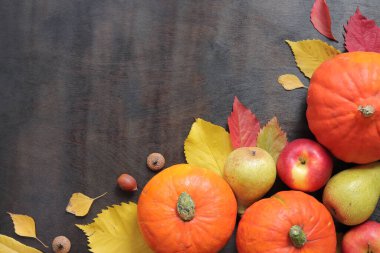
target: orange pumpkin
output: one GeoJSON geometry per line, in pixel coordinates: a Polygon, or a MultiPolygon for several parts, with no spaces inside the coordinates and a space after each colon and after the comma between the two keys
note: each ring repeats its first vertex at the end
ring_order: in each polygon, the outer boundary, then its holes
{"type": "Polygon", "coordinates": [[[231,189],[227,183],[219,176],[211,171],[186,164],[179,164],[166,169],[155,176],[147,183],[142,192],[138,202],[138,220],[141,231],[148,244],[155,252],[170,253],[174,252],[189,253],[208,253],[217,252],[226,244],[234,229],[236,221],[237,207],[237,202],[231,189]]]}
{"type": "Polygon", "coordinates": [[[307,118],[310,130],[312,131],[318,141],[325,146],[338,158],[346,162],[351,162],[363,164],[372,162],[380,159],[380,54],[371,52],[352,52],[339,55],[321,64],[314,73],[311,79],[307,99],[307,118]]]}
{"type": "Polygon", "coordinates": [[[270,252],[283,253],[335,253],[336,247],[336,234],[333,220],[327,209],[313,197],[300,191],[281,191],[269,198],[263,199],[255,203],[248,208],[244,214],[238,226],[236,242],[239,253],[266,253],[270,252]]]}

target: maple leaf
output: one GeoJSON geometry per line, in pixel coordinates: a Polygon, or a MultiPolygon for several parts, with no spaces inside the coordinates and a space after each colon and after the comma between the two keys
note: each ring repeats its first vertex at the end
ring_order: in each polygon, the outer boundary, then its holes
{"type": "Polygon", "coordinates": [[[81,225],[77,224],[75,225],[84,232],[88,238],[88,245],[92,253],[105,253],[103,252],[111,253],[130,252],[139,253],[148,253],[152,252],[146,243],[139,229],[137,217],[137,205],[132,202],[127,203],[122,203],[119,205],[114,205],[104,210],[95,218],[93,222],[87,225],[81,225]]]}
{"type": "Polygon", "coordinates": [[[295,60],[299,68],[305,75],[307,77],[311,78],[314,71],[318,68],[320,64],[329,59],[335,56],[340,53],[340,51],[320,40],[306,40],[294,42],[287,40],[286,41],[292,50],[295,57],[295,60]]]}
{"type": "Polygon", "coordinates": [[[273,117],[260,131],[258,135],[257,142],[257,147],[261,148],[267,151],[273,158],[276,163],[278,158],[278,157],[284,147],[286,146],[287,142],[287,137],[285,132],[281,129],[277,118],[273,117]]]}
{"type": "Polygon", "coordinates": [[[368,19],[361,14],[359,7],[358,7],[354,15],[350,17],[347,23],[344,27],[346,32],[345,37],[345,46],[348,51],[359,51],[380,52],[380,28],[376,25],[376,21],[368,19]]]}
{"type": "Polygon", "coordinates": [[[100,198],[107,194],[108,193],[105,193],[97,197],[93,198],[91,198],[81,193],[73,193],[66,208],[66,212],[74,214],[75,216],[82,217],[88,214],[89,211],[92,204],[95,200],[100,198]]]}
{"type": "Polygon", "coordinates": [[[190,132],[184,143],[184,149],[186,161],[190,164],[209,169],[221,176],[227,156],[233,150],[229,134],[224,128],[213,124],[202,119],[198,118],[192,125],[190,132]]]}
{"type": "Polygon", "coordinates": [[[331,18],[329,8],[326,2],[326,0],[315,0],[315,1],[311,10],[310,17],[310,19],[315,29],[323,35],[332,40],[336,40],[332,33],[331,28],[331,18]]]}
{"type": "Polygon", "coordinates": [[[293,90],[299,88],[306,88],[299,78],[295,75],[291,74],[285,74],[280,76],[279,75],[278,81],[282,86],[285,90],[293,90]]]}
{"type": "Polygon", "coordinates": [[[48,248],[48,246],[43,243],[36,235],[35,222],[33,218],[27,215],[15,214],[8,212],[12,220],[14,225],[15,233],[20,236],[33,238],[40,242],[44,247],[48,248]]]}
{"type": "Polygon", "coordinates": [[[10,237],[3,235],[0,234],[0,252],[3,253],[42,253],[42,251],[40,251],[34,248],[28,246],[10,237]]]}
{"type": "Polygon", "coordinates": [[[235,149],[241,147],[251,147],[256,146],[257,135],[260,129],[260,124],[255,115],[239,101],[237,97],[234,97],[233,110],[231,114],[228,118],[228,125],[230,133],[230,136],[232,144],[235,149]]]}

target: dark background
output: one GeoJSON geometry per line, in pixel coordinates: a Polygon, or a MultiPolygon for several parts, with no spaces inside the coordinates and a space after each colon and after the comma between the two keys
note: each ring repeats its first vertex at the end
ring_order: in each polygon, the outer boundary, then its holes
{"type": "MultiPolygon", "coordinates": [[[[0,0],[0,233],[13,237],[28,245],[43,249],[36,240],[15,236],[11,220],[6,211],[29,215],[35,218],[39,238],[49,244],[56,235],[65,235],[72,240],[72,252],[88,252],[86,237],[74,224],[90,222],[105,206],[136,200],[142,188],[154,174],[145,167],[146,156],[152,152],[161,152],[167,158],[167,166],[184,162],[183,143],[196,116],[225,127],[235,95],[254,112],[263,124],[276,115],[289,138],[312,137],[307,127],[305,116],[306,89],[285,92],[277,83],[278,76],[285,73],[297,74],[304,83],[309,84],[297,68],[290,50],[284,40],[320,39],[328,41],[311,26],[309,16],[313,1],[298,0],[234,1],[152,1],[91,0],[73,1],[49,0],[0,0]],[[72,192],[82,192],[92,197],[108,192],[107,196],[96,201],[87,217],[80,219],[64,211],[72,192]],[[130,173],[138,179],[139,191],[132,194],[123,192],[117,188],[115,182],[118,175],[124,172],[130,173]]],[[[380,22],[380,3],[376,0],[328,0],[333,21],[333,32],[340,43],[328,42],[343,51],[343,26],[359,5],[363,14],[380,22]]],[[[233,236],[223,252],[236,252],[233,236]]],[[[279,181],[269,194],[285,187],[279,181]]],[[[336,162],[335,171],[349,166],[336,162]]],[[[338,231],[344,231],[346,227],[338,226],[338,231]]]]}

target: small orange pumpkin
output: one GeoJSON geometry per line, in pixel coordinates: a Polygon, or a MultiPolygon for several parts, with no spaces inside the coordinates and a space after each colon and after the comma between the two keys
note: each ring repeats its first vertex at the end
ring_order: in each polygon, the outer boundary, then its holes
{"type": "Polygon", "coordinates": [[[307,118],[310,129],[321,144],[325,146],[338,158],[346,162],[351,162],[363,164],[373,162],[380,159],[380,54],[372,52],[351,52],[339,55],[321,64],[314,73],[311,79],[307,99],[307,118]]]}
{"type": "Polygon", "coordinates": [[[270,252],[283,253],[335,253],[336,247],[336,236],[334,222],[329,212],[322,203],[318,202],[314,197],[300,191],[283,191],[277,193],[271,197],[256,202],[247,209],[242,218],[238,226],[236,242],[239,253],[266,253],[270,252]]]}
{"type": "Polygon", "coordinates": [[[217,252],[226,244],[234,229],[236,221],[237,207],[237,202],[231,189],[227,183],[219,176],[213,172],[205,169],[186,164],[178,164],[164,170],[152,178],[143,189],[138,202],[138,222],[142,233],[149,246],[156,252],[161,253],[172,253],[176,252],[189,253],[208,253],[217,252]]]}

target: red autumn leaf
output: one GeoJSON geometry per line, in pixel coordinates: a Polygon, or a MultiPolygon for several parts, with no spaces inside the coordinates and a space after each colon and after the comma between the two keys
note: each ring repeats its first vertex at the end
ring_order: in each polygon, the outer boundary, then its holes
{"type": "Polygon", "coordinates": [[[345,38],[345,46],[348,51],[365,51],[380,52],[380,28],[376,25],[376,21],[368,19],[362,15],[358,7],[354,15],[350,17],[347,23],[344,27],[346,31],[345,38]]]}
{"type": "Polygon", "coordinates": [[[326,0],[315,0],[314,4],[311,10],[310,19],[315,29],[323,35],[332,40],[336,40],[332,33],[331,26],[331,18],[329,8],[326,2],[326,0]]]}
{"type": "Polygon", "coordinates": [[[237,97],[235,97],[233,105],[233,110],[231,114],[228,118],[228,123],[230,134],[231,141],[234,148],[245,147],[249,147],[256,146],[257,136],[260,129],[260,124],[255,115],[239,101],[237,97]]]}

